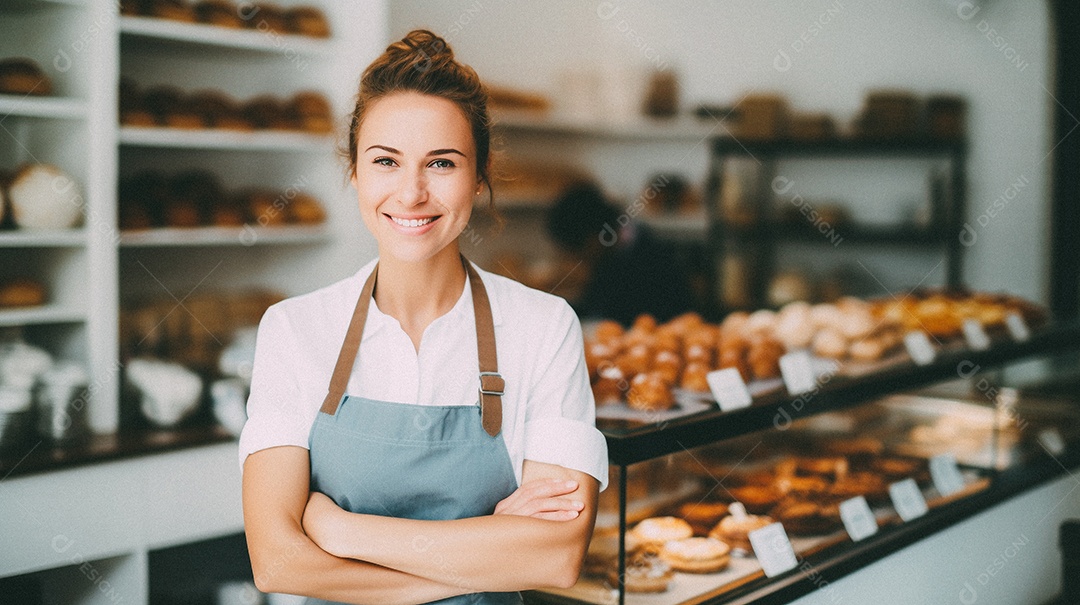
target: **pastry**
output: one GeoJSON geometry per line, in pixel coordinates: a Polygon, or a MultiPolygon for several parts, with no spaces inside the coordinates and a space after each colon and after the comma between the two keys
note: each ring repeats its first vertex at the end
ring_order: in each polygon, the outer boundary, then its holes
{"type": "Polygon", "coordinates": [[[696,535],[705,535],[724,516],[728,513],[728,504],[719,502],[689,502],[681,505],[678,510],[677,515],[688,522],[696,535]]]}
{"type": "Polygon", "coordinates": [[[52,85],[51,81],[38,64],[31,59],[23,57],[0,59],[0,93],[4,94],[41,96],[48,95],[52,92],[52,85]]]}
{"type": "Polygon", "coordinates": [[[674,384],[678,382],[681,374],[682,364],[678,355],[668,350],[660,350],[654,357],[651,367],[651,371],[661,376],[668,384],[674,384]]]}
{"type": "Polygon", "coordinates": [[[887,349],[884,339],[866,337],[851,343],[848,352],[852,359],[860,361],[874,361],[883,357],[887,349]]]}
{"type": "Polygon", "coordinates": [[[628,532],[628,538],[631,533],[635,541],[643,547],[648,548],[658,548],[664,543],[670,540],[678,540],[691,537],[694,533],[688,521],[671,516],[646,518],[641,521],[628,532]]]}
{"type": "Polygon", "coordinates": [[[683,371],[680,386],[684,389],[699,392],[708,392],[710,389],[707,379],[707,375],[709,372],[709,366],[699,362],[688,362],[683,371]]]}
{"type": "Polygon", "coordinates": [[[736,368],[739,372],[744,382],[749,383],[752,377],[752,371],[747,361],[745,353],[746,349],[742,348],[729,347],[721,350],[718,357],[718,363],[719,369],[723,369],[731,367],[736,368]]]}
{"type": "Polygon", "coordinates": [[[150,88],[142,95],[141,100],[143,108],[154,116],[155,122],[160,125],[169,125],[167,117],[172,116],[172,123],[187,123],[196,127],[202,127],[202,120],[196,115],[190,112],[185,105],[184,93],[174,86],[162,85],[150,88]]]}
{"type": "Polygon", "coordinates": [[[631,329],[647,333],[654,331],[657,326],[657,321],[651,314],[641,314],[636,318],[631,327],[631,329]]]}
{"type": "Polygon", "coordinates": [[[148,7],[147,14],[154,17],[179,21],[190,22],[195,22],[196,18],[195,13],[192,7],[182,0],[150,0],[148,7]]]}
{"type": "Polygon", "coordinates": [[[326,218],[326,214],[320,203],[313,197],[304,193],[297,193],[293,198],[289,205],[289,212],[291,221],[295,223],[310,225],[323,223],[326,218]]]}
{"type": "Polygon", "coordinates": [[[239,106],[225,94],[210,90],[203,90],[192,94],[187,101],[188,109],[200,118],[203,124],[211,128],[242,131],[248,131],[253,130],[253,126],[242,116],[239,106]]]}
{"type": "Polygon", "coordinates": [[[783,494],[798,494],[805,495],[822,493],[827,490],[829,485],[827,481],[820,477],[807,477],[794,475],[778,477],[775,482],[776,489],[783,494]]]}
{"type": "Polygon", "coordinates": [[[627,396],[627,402],[630,408],[647,411],[658,411],[670,409],[674,403],[670,385],[660,373],[649,372],[636,375],[631,379],[627,396]]]}
{"type": "Polygon", "coordinates": [[[76,183],[65,173],[57,167],[46,164],[26,164],[16,171],[7,187],[7,195],[13,221],[18,227],[32,229],[65,229],[77,226],[81,222],[85,202],[76,183]]]}
{"type": "Polygon", "coordinates": [[[847,459],[843,457],[798,457],[793,459],[796,473],[815,475],[832,478],[839,478],[848,474],[849,466],[847,459]]]}
{"type": "Polygon", "coordinates": [[[612,342],[621,338],[624,333],[623,327],[617,322],[610,320],[603,320],[596,325],[593,336],[599,342],[611,345],[612,342]]]}
{"type": "Polygon", "coordinates": [[[25,278],[17,278],[0,283],[0,308],[29,307],[43,305],[46,299],[45,287],[40,282],[25,278]]]}
{"type": "Polygon", "coordinates": [[[727,335],[744,335],[746,332],[746,327],[749,316],[746,312],[739,311],[728,314],[720,325],[721,338],[727,335]]]}
{"type": "Polygon", "coordinates": [[[818,535],[830,533],[839,529],[843,526],[840,516],[838,504],[834,503],[819,503],[806,500],[792,499],[781,503],[771,512],[771,516],[782,522],[786,531],[800,535],[818,535]]]}
{"type": "Polygon", "coordinates": [[[846,355],[848,347],[847,341],[844,337],[838,330],[831,328],[826,328],[819,331],[815,336],[812,342],[812,351],[818,356],[837,359],[842,358],[846,355]]]}
{"type": "Polygon", "coordinates": [[[659,558],[669,564],[673,570],[690,573],[712,573],[727,567],[730,561],[731,546],[718,539],[710,537],[691,537],[686,539],[667,541],[659,551],[659,558]]]}
{"type": "MultiPolygon", "coordinates": [[[[675,574],[668,564],[654,555],[639,553],[627,559],[625,571],[623,578],[625,588],[628,592],[643,593],[656,593],[666,591],[675,574]]],[[[619,586],[618,572],[617,568],[609,571],[608,580],[612,586],[619,586]]]]}
{"type": "Polygon", "coordinates": [[[607,363],[599,369],[596,381],[592,384],[592,388],[596,405],[603,405],[622,401],[625,393],[629,386],[621,369],[616,365],[607,363]]]}
{"type": "Polygon", "coordinates": [[[224,227],[240,227],[244,225],[245,221],[245,215],[243,210],[236,200],[235,196],[230,196],[225,200],[216,205],[211,209],[210,216],[210,223],[215,226],[224,227]]]}
{"type": "Polygon", "coordinates": [[[752,513],[764,513],[770,510],[783,497],[778,489],[770,485],[747,485],[739,487],[731,488],[729,491],[733,498],[742,503],[746,510],[752,513]]]}
{"type": "Polygon", "coordinates": [[[290,114],[290,119],[297,124],[300,129],[310,132],[323,134],[332,132],[333,128],[332,108],[326,97],[319,93],[311,91],[296,93],[290,102],[287,110],[290,114]]]}
{"type": "Polygon", "coordinates": [[[194,11],[196,18],[199,22],[217,26],[233,28],[243,28],[244,24],[236,6],[225,0],[202,0],[194,5],[194,11]]]}
{"type": "Polygon", "coordinates": [[[633,346],[626,350],[617,358],[615,363],[621,368],[628,377],[632,377],[638,374],[645,373],[650,369],[652,360],[649,347],[643,344],[639,344],[633,346]]]}
{"type": "Polygon", "coordinates": [[[598,375],[598,371],[602,364],[612,364],[615,353],[615,349],[609,345],[603,342],[591,341],[586,341],[584,347],[585,359],[586,365],[590,373],[590,378],[595,381],[598,375]]]}
{"type": "Polygon", "coordinates": [[[750,532],[760,529],[775,522],[770,516],[746,514],[737,508],[737,502],[731,506],[734,510],[733,514],[723,518],[708,535],[729,544],[733,549],[738,549],[749,554],[753,550],[748,536],[750,532]]]}
{"type": "Polygon", "coordinates": [[[868,502],[875,504],[889,501],[888,484],[880,475],[868,472],[855,472],[847,475],[834,481],[829,488],[828,493],[842,500],[857,496],[864,496],[868,502]]]}
{"type": "Polygon", "coordinates": [[[256,129],[270,129],[283,130],[292,129],[296,126],[290,119],[288,113],[278,99],[270,96],[261,96],[250,100],[243,105],[242,112],[243,117],[256,129]]]}
{"type": "Polygon", "coordinates": [[[687,364],[694,363],[699,363],[706,366],[712,366],[714,362],[714,348],[703,343],[694,343],[687,345],[684,351],[684,359],[687,364]]]}
{"type": "Polygon", "coordinates": [[[142,127],[153,127],[158,125],[156,116],[144,107],[142,96],[136,84],[128,78],[121,78],[119,86],[118,96],[120,111],[120,123],[125,126],[142,127]]]}
{"type": "Polygon", "coordinates": [[[750,341],[746,362],[754,379],[768,379],[780,376],[779,358],[784,354],[784,347],[779,341],[765,336],[755,338],[750,341]]]}
{"type": "Polygon", "coordinates": [[[284,16],[289,33],[321,38],[328,38],[331,34],[330,27],[326,17],[320,9],[309,6],[301,6],[288,9],[284,16]]]}
{"type": "Polygon", "coordinates": [[[188,227],[208,223],[212,208],[225,203],[226,197],[217,178],[207,171],[192,170],[177,175],[170,181],[170,201],[166,208],[167,224],[188,227]],[[194,214],[190,215],[191,210],[194,214]]]}
{"type": "Polygon", "coordinates": [[[248,15],[246,24],[249,28],[253,28],[264,32],[268,31],[278,33],[288,33],[284,11],[273,4],[265,3],[254,3],[254,5],[248,4],[248,15]]]}
{"type": "Polygon", "coordinates": [[[745,327],[745,331],[749,334],[766,334],[771,335],[775,328],[777,321],[777,317],[776,313],[770,310],[763,309],[754,312],[747,317],[745,327]]]}
{"type": "Polygon", "coordinates": [[[249,193],[248,202],[248,214],[253,222],[261,226],[281,226],[287,224],[287,216],[280,198],[273,191],[258,189],[249,193]]]}
{"type": "Polygon", "coordinates": [[[588,576],[605,576],[613,567],[617,567],[618,551],[618,532],[605,532],[595,531],[588,546],[583,564],[582,573],[588,576]]]}

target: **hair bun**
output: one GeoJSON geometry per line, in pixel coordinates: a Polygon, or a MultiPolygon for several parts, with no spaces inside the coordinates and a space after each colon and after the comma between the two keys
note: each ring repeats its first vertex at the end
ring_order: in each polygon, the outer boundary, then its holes
{"type": "Polygon", "coordinates": [[[453,51],[444,39],[429,30],[423,29],[417,29],[410,32],[400,40],[390,45],[387,49],[387,54],[402,57],[410,56],[413,61],[429,61],[438,58],[439,61],[451,61],[455,58],[453,51]]]}

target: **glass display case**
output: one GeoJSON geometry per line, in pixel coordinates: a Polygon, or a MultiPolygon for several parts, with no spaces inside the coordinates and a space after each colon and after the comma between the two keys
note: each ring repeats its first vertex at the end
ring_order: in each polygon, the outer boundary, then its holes
{"type": "Polygon", "coordinates": [[[960,339],[938,343],[931,358],[916,363],[906,348],[872,364],[839,363],[818,370],[812,388],[795,397],[782,385],[768,390],[753,382],[750,405],[719,407],[713,397],[676,392],[676,406],[662,411],[607,411],[598,403],[598,425],[607,437],[611,467],[610,486],[601,496],[596,526],[579,583],[570,589],[528,592],[527,603],[785,603],[817,590],[828,591],[834,581],[1041,484],[1067,475],[1080,461],[1080,324],[1050,324],[1026,334],[994,333],[986,347],[960,339]]]}

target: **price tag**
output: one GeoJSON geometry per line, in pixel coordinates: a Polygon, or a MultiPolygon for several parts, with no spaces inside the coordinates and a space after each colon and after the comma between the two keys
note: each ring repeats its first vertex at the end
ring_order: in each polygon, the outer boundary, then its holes
{"type": "Polygon", "coordinates": [[[782,356],[779,361],[780,368],[784,384],[789,394],[798,395],[811,391],[816,387],[816,381],[809,354],[805,351],[796,351],[782,356]]]}
{"type": "Polygon", "coordinates": [[[990,340],[984,328],[981,323],[974,319],[969,318],[964,320],[962,324],[962,331],[969,348],[976,351],[987,350],[990,346],[990,340]]]}
{"type": "Polygon", "coordinates": [[[936,352],[926,333],[922,331],[910,331],[904,337],[904,344],[909,355],[916,364],[922,366],[928,365],[932,363],[936,356],[936,352]]]}
{"type": "Polygon", "coordinates": [[[877,522],[864,496],[857,496],[844,501],[839,505],[840,516],[847,532],[853,541],[859,541],[875,534],[878,530],[877,522]]]}
{"type": "Polygon", "coordinates": [[[1038,435],[1038,440],[1046,449],[1051,455],[1056,456],[1063,454],[1066,448],[1065,441],[1057,428],[1049,428],[1041,431],[1038,435]]]}
{"type": "Polygon", "coordinates": [[[889,494],[894,507],[901,519],[906,522],[925,515],[928,510],[928,506],[914,479],[910,478],[889,485],[889,494]]]}
{"type": "Polygon", "coordinates": [[[959,469],[954,455],[950,453],[945,453],[930,458],[929,465],[932,480],[935,487],[942,496],[949,496],[962,490],[964,486],[964,479],[959,469]]]}
{"type": "Polygon", "coordinates": [[[729,411],[750,406],[752,402],[752,397],[738,370],[734,368],[726,368],[707,373],[706,378],[712,394],[723,411],[729,411]]]}
{"type": "Polygon", "coordinates": [[[753,548],[754,553],[767,577],[773,577],[795,568],[798,562],[792,546],[781,523],[776,522],[759,529],[749,532],[748,537],[753,548]]]}
{"type": "Polygon", "coordinates": [[[1012,338],[1018,342],[1024,342],[1029,340],[1031,335],[1028,327],[1022,316],[1017,313],[1013,312],[1006,315],[1006,326],[1012,338]]]}

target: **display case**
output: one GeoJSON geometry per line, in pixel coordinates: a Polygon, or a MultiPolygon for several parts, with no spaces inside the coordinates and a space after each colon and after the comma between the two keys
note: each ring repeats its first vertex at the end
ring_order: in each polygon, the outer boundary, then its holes
{"type": "MultiPolygon", "coordinates": [[[[810,388],[795,396],[788,391],[791,375],[770,388],[751,380],[751,404],[731,406],[730,393],[714,390],[724,401],[676,390],[676,405],[663,411],[610,413],[598,402],[598,426],[607,438],[611,467],[610,486],[601,496],[596,526],[579,582],[572,589],[529,592],[527,603],[787,603],[816,591],[835,602],[833,583],[911,545],[916,544],[1055,479],[1068,478],[1080,461],[1080,380],[1080,324],[1051,323],[1025,333],[991,333],[988,344],[956,338],[937,341],[931,359],[901,349],[873,363],[842,362],[824,366],[810,388]]],[[[1032,542],[1033,529],[994,525],[1008,554],[1032,542]]],[[[1066,494],[1063,501],[1025,515],[1056,531],[1058,517],[1076,508],[1066,494]]],[[[1056,558],[1056,543],[1041,537],[1039,547],[1056,558]]],[[[1046,558],[1028,557],[1028,564],[1045,567],[1046,558]]],[[[1057,585],[1040,588],[1053,596],[1057,585]]],[[[963,576],[955,588],[964,591],[963,576]]]]}

